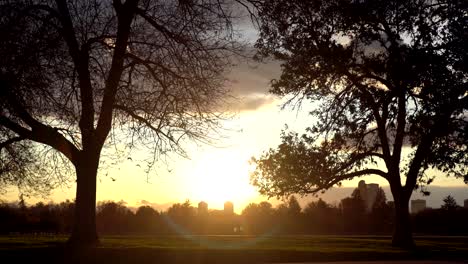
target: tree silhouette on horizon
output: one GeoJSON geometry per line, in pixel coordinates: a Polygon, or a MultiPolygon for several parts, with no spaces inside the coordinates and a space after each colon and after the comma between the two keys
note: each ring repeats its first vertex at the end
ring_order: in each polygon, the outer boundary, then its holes
{"type": "Polygon", "coordinates": [[[441,207],[442,209],[447,210],[454,210],[460,207],[457,203],[455,199],[450,194],[443,199],[443,205],[441,207]]]}

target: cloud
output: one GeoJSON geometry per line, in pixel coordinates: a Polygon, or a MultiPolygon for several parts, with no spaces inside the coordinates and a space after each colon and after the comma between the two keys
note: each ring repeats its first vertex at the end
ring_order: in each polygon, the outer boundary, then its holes
{"type": "Polygon", "coordinates": [[[250,111],[255,110],[265,105],[271,104],[275,99],[275,97],[269,93],[270,85],[271,80],[279,77],[280,71],[279,62],[257,63],[244,63],[240,64],[233,69],[228,76],[229,83],[228,86],[230,88],[233,99],[228,100],[230,110],[239,111],[250,111]]]}
{"type": "Polygon", "coordinates": [[[228,78],[231,83],[231,88],[234,95],[248,95],[261,93],[262,94],[267,94],[270,88],[270,82],[271,80],[279,77],[280,73],[280,67],[278,62],[272,62],[262,63],[243,63],[235,67],[228,76],[228,78]]]}
{"type": "Polygon", "coordinates": [[[272,104],[275,100],[275,97],[271,95],[263,94],[258,94],[256,95],[252,95],[246,96],[242,98],[234,98],[230,100],[228,108],[229,111],[239,112],[244,111],[254,111],[264,106],[272,104]]]}
{"type": "MultiPolygon", "coordinates": [[[[464,199],[468,199],[468,193],[467,195],[468,186],[436,186],[438,185],[431,186],[431,185],[426,188],[432,193],[428,196],[424,196],[418,190],[414,191],[412,195],[411,200],[418,199],[426,199],[428,207],[439,208],[442,204],[444,198],[448,195],[452,195],[456,200],[459,205],[463,205],[464,199]]],[[[340,200],[344,198],[349,197],[357,186],[355,187],[337,187],[333,188],[318,196],[329,203],[338,204],[340,200]]],[[[389,185],[384,185],[386,186],[381,186],[386,194],[387,200],[392,201],[393,197],[389,185]]],[[[311,201],[318,199],[315,197],[305,197],[299,199],[302,206],[311,201]]]]}
{"type": "Polygon", "coordinates": [[[167,211],[167,209],[174,203],[163,203],[165,204],[154,203],[146,200],[142,200],[136,204],[137,207],[144,206],[149,206],[158,211],[167,211]]]}

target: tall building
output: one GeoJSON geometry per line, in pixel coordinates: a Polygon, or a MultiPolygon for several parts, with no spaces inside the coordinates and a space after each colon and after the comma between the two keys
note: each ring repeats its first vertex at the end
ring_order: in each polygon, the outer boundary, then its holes
{"type": "Polygon", "coordinates": [[[415,214],[426,209],[426,200],[422,199],[417,199],[415,200],[411,200],[411,213],[415,214]]]}
{"type": "Polygon", "coordinates": [[[364,200],[366,207],[367,212],[371,211],[374,204],[376,200],[379,188],[379,185],[374,183],[366,184],[364,180],[359,181],[358,189],[362,199],[364,200]]]}
{"type": "Polygon", "coordinates": [[[233,203],[229,201],[228,201],[224,203],[224,213],[227,214],[234,214],[234,210],[233,203]]]}
{"type": "Polygon", "coordinates": [[[202,201],[198,203],[198,215],[204,215],[208,214],[208,204],[206,202],[202,201]]]}
{"type": "Polygon", "coordinates": [[[468,210],[468,199],[465,199],[464,202],[464,208],[467,208],[468,210]]]}

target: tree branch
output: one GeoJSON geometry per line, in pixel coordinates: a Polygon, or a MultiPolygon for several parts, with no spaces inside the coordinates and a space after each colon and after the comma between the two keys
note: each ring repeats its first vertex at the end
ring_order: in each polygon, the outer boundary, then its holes
{"type": "Polygon", "coordinates": [[[401,157],[401,153],[404,139],[405,135],[406,119],[407,112],[406,111],[406,100],[404,91],[400,91],[400,95],[398,97],[398,103],[397,124],[396,133],[394,142],[393,147],[393,159],[394,165],[399,167],[399,165],[401,157]]]}
{"type": "Polygon", "coordinates": [[[145,118],[137,114],[133,111],[124,106],[120,105],[114,105],[114,108],[122,111],[139,122],[143,124],[158,134],[162,135],[170,141],[175,144],[179,143],[171,136],[162,131],[159,127],[156,127],[150,122],[145,118]]]}
{"type": "Polygon", "coordinates": [[[17,134],[21,137],[27,138],[31,138],[31,134],[32,132],[26,128],[25,128],[18,124],[3,116],[0,116],[0,124],[5,127],[11,130],[17,134]]]}
{"type": "Polygon", "coordinates": [[[93,93],[89,69],[89,57],[86,43],[83,47],[84,49],[80,50],[79,44],[77,40],[74,28],[66,1],[64,0],[55,0],[60,14],[60,20],[63,27],[62,32],[61,32],[67,44],[70,55],[72,58],[78,73],[81,102],[82,111],[79,123],[80,128],[83,134],[83,146],[85,143],[86,139],[90,136],[94,129],[94,115],[95,113],[93,99],[93,93]]]}
{"type": "Polygon", "coordinates": [[[136,12],[136,13],[142,17],[144,19],[152,26],[157,30],[161,32],[166,38],[171,39],[179,43],[185,44],[187,41],[183,38],[180,36],[175,34],[162,25],[157,22],[146,14],[142,9],[138,8],[137,7],[136,12]]]}
{"type": "Polygon", "coordinates": [[[328,182],[324,183],[325,184],[314,189],[309,192],[310,194],[314,194],[320,191],[328,189],[332,187],[336,184],[344,180],[346,180],[366,175],[377,175],[382,177],[386,179],[388,179],[388,173],[381,171],[383,170],[375,169],[366,169],[358,171],[357,171],[333,177],[333,179],[328,182]]]}
{"type": "Polygon", "coordinates": [[[338,168],[335,172],[335,173],[339,173],[341,171],[345,170],[351,166],[358,161],[371,157],[377,157],[383,159],[385,158],[383,154],[375,152],[364,152],[366,153],[361,153],[357,154],[353,157],[347,162],[338,168]]]}
{"type": "Polygon", "coordinates": [[[48,145],[65,155],[73,164],[76,164],[79,151],[76,147],[54,128],[43,124],[37,121],[36,121],[36,126],[32,128],[32,130],[27,129],[7,118],[3,116],[0,116],[0,124],[16,133],[21,137],[25,139],[29,139],[34,141],[48,145]]]}
{"type": "Polygon", "coordinates": [[[0,143],[0,151],[5,147],[6,147],[16,142],[22,141],[23,140],[27,138],[23,137],[19,136],[20,137],[14,137],[9,139],[5,141],[0,143]]]}
{"type": "Polygon", "coordinates": [[[114,7],[116,11],[118,19],[117,36],[109,74],[106,80],[103,99],[101,107],[101,111],[96,129],[98,139],[96,143],[102,146],[111,128],[113,107],[118,87],[123,70],[124,58],[127,48],[131,25],[134,17],[138,2],[138,0],[127,0],[123,5],[118,1],[114,1],[114,7]]]}
{"type": "Polygon", "coordinates": [[[364,97],[363,100],[367,101],[370,105],[375,119],[376,119],[378,133],[381,143],[382,151],[385,158],[386,162],[390,161],[391,155],[389,145],[388,137],[386,131],[386,120],[383,119],[379,112],[378,106],[373,97],[360,82],[356,77],[347,72],[346,75],[357,88],[362,92],[364,97]]]}

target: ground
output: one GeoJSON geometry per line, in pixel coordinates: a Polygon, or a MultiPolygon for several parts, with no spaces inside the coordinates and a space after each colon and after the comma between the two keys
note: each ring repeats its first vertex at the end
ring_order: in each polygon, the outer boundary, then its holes
{"type": "MultiPolygon", "coordinates": [[[[294,263],[297,264],[348,264],[466,264],[466,262],[443,261],[434,261],[426,260],[422,261],[414,260],[399,260],[397,261],[354,261],[332,262],[321,262],[299,263],[294,263]]],[[[275,263],[278,264],[291,264],[289,263],[275,263]]]]}
{"type": "Polygon", "coordinates": [[[49,235],[31,236],[14,235],[0,237],[0,260],[8,259],[14,262],[56,263],[155,263],[272,263],[350,261],[382,261],[411,260],[432,261],[436,260],[468,262],[468,237],[416,237],[417,249],[413,251],[408,251],[392,248],[389,237],[379,236],[263,236],[105,236],[101,238],[101,244],[98,248],[76,250],[65,247],[66,236],[53,236],[49,235]]]}

